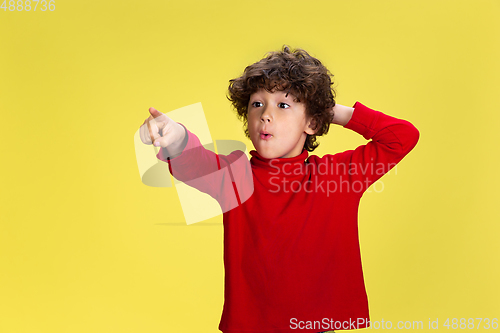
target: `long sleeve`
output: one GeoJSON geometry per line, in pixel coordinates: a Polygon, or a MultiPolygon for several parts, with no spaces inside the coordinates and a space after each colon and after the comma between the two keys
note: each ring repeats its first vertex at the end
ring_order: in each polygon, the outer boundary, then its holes
{"type": "Polygon", "coordinates": [[[390,116],[378,111],[373,110],[358,102],[354,104],[354,111],[352,117],[344,127],[352,130],[360,134],[366,139],[371,141],[364,145],[359,146],[354,150],[349,150],[337,155],[337,159],[336,163],[340,163],[339,169],[344,168],[344,175],[348,178],[353,190],[357,192],[362,193],[372,184],[388,172],[408,154],[415,146],[419,139],[419,132],[414,125],[407,121],[390,116]]]}

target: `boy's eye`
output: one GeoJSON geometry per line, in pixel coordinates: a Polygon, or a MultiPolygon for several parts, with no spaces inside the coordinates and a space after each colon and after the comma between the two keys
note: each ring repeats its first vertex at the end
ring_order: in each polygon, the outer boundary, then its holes
{"type": "MultiPolygon", "coordinates": [[[[282,103],[278,103],[278,107],[280,108],[284,108],[285,109],[291,107],[286,103],[280,102],[282,103]]],[[[257,101],[250,104],[254,107],[258,107],[262,106],[262,103],[257,101]]]]}

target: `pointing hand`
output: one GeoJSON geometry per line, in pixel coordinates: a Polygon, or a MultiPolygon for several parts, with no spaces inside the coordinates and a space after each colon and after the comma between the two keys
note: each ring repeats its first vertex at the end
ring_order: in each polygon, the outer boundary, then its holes
{"type": "Polygon", "coordinates": [[[144,121],[140,128],[140,136],[143,143],[149,145],[153,143],[156,146],[160,146],[167,149],[169,153],[173,155],[182,152],[182,146],[185,136],[185,131],[182,126],[164,114],[152,107],[148,109],[151,115],[144,121]]]}

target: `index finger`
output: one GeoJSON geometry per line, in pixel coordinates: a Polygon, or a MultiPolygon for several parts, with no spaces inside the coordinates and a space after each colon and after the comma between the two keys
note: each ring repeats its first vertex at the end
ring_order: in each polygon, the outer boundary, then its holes
{"type": "Polygon", "coordinates": [[[149,110],[150,113],[153,118],[156,118],[162,115],[164,113],[162,113],[154,108],[152,107],[150,107],[149,110]]]}

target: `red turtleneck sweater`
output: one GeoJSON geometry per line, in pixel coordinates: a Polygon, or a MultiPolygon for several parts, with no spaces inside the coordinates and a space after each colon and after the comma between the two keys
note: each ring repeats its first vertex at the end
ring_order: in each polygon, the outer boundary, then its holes
{"type": "Polygon", "coordinates": [[[170,170],[174,177],[211,195],[218,200],[223,209],[225,285],[225,301],[219,329],[226,333],[241,333],[316,332],[336,329],[354,329],[368,327],[369,315],[367,298],[364,283],[358,236],[358,206],[363,193],[369,186],[398,163],[417,143],[420,133],[410,122],[392,117],[371,109],[357,102],[351,120],[343,127],[355,131],[371,141],[352,150],[320,157],[303,152],[297,157],[268,160],[251,150],[250,164],[241,163],[244,152],[236,151],[228,155],[218,155],[202,147],[197,137],[189,131],[187,145],[180,156],[169,159],[163,149],[157,154],[158,158],[169,163],[170,170]]]}

